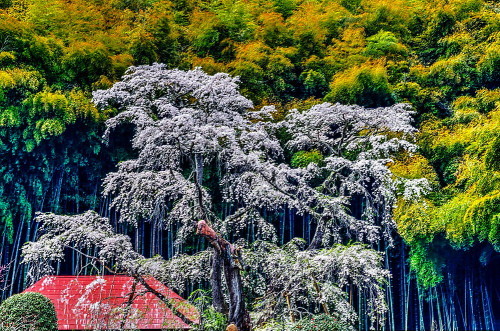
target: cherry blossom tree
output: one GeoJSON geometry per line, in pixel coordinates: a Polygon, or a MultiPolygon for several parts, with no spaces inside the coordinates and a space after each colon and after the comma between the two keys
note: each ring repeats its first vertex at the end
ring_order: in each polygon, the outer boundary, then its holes
{"type": "Polygon", "coordinates": [[[390,240],[394,224],[391,217],[391,211],[394,204],[398,185],[402,185],[405,193],[414,188],[415,194],[424,192],[428,187],[425,180],[396,180],[387,166],[392,161],[391,157],[402,152],[413,153],[417,147],[408,141],[416,130],[412,125],[411,112],[406,104],[398,104],[391,107],[371,109],[356,106],[324,103],[314,106],[303,113],[293,109],[282,124],[292,136],[285,146],[294,151],[307,150],[319,150],[325,157],[321,165],[311,164],[306,170],[307,186],[313,188],[305,213],[311,213],[318,225],[311,247],[317,247],[331,239],[338,241],[343,228],[347,235],[355,237],[357,241],[374,243],[380,239],[382,234],[385,239],[390,240]],[[359,201],[355,207],[360,211],[356,216],[352,209],[354,200],[359,201]]]}
{"type": "MultiPolygon", "coordinates": [[[[308,297],[323,303],[326,311],[328,306],[347,307],[331,300],[341,298],[342,284],[351,281],[361,288],[372,288],[373,307],[382,300],[384,294],[376,289],[387,275],[380,267],[380,259],[365,247],[329,250],[332,245],[348,238],[370,244],[384,238],[389,241],[393,227],[391,212],[399,187],[410,197],[426,190],[425,181],[402,181],[394,178],[387,166],[394,154],[411,152],[416,148],[409,140],[415,131],[411,124],[411,113],[404,104],[374,109],[336,104],[321,104],[303,112],[291,110],[283,121],[276,123],[272,119],[274,107],[254,108],[252,102],[239,93],[236,79],[222,73],[211,76],[198,69],[189,71],[171,70],[160,64],[130,68],[122,80],[109,89],[94,92],[94,102],[100,109],[115,108],[119,114],[107,121],[106,139],[113,139],[115,130],[126,123],[134,126],[132,146],[137,152],[136,158],[119,163],[117,171],[108,174],[104,181],[103,194],[111,200],[110,208],[119,215],[119,221],[134,225],[147,221],[155,226],[177,229],[175,236],[179,255],[181,244],[196,234],[206,237],[213,247],[210,274],[214,308],[226,312],[225,287],[229,293],[229,321],[242,330],[251,329],[242,293],[241,261],[252,255],[250,250],[242,250],[223,239],[225,235],[237,236],[239,230],[251,224],[255,227],[258,239],[273,245],[276,237],[275,227],[262,214],[263,209],[270,214],[286,207],[309,217],[316,228],[309,250],[290,253],[288,258],[280,258],[287,250],[277,247],[271,251],[260,251],[260,262],[254,260],[269,298],[276,298],[277,293],[291,298],[287,310],[306,305],[294,284],[312,284],[313,293],[305,289],[308,297]],[[323,161],[296,168],[286,163],[284,149],[292,151],[319,151],[323,161]],[[278,283],[279,274],[261,266],[266,264],[275,266],[275,270],[287,270],[291,263],[299,272],[278,283]],[[277,138],[276,130],[285,130],[290,138],[284,143],[277,138]],[[349,267],[349,263],[358,264],[359,270],[349,267]],[[227,206],[225,214],[221,213],[221,206],[227,206]],[[225,279],[222,283],[222,269],[225,279]]],[[[29,262],[35,278],[50,271],[51,261],[62,259],[65,246],[90,251],[97,261],[136,275],[174,273],[176,263],[198,262],[207,260],[178,256],[170,261],[159,259],[146,260],[132,249],[130,238],[114,232],[107,220],[92,212],[75,216],[39,215],[38,220],[44,223],[45,232],[37,241],[24,247],[25,262],[29,262]]]]}

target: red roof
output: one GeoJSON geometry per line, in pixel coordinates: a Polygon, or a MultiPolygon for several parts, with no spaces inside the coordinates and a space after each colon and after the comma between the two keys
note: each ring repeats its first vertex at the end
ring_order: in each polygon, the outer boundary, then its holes
{"type": "MultiPolygon", "coordinates": [[[[155,330],[168,329],[188,329],[192,328],[170,310],[165,303],[152,293],[147,291],[143,284],[137,283],[133,295],[132,293],[134,278],[127,276],[110,275],[112,276],[46,276],[30,287],[24,292],[38,292],[49,298],[53,302],[57,314],[59,330],[87,330],[130,329],[155,330]],[[126,305],[132,295],[132,305],[126,305]],[[127,319],[122,327],[125,315],[127,319]]],[[[147,284],[170,299],[180,313],[194,323],[199,323],[199,314],[196,308],[160,282],[152,277],[145,277],[147,284]]]]}

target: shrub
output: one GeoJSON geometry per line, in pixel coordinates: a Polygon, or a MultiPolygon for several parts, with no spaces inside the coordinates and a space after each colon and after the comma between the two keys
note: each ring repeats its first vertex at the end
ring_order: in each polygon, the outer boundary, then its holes
{"type": "Polygon", "coordinates": [[[34,330],[41,331],[50,331],[57,330],[57,319],[54,306],[50,300],[44,296],[38,293],[27,292],[15,295],[5,300],[0,306],[0,331],[12,330],[21,331],[30,331],[34,330]]]}

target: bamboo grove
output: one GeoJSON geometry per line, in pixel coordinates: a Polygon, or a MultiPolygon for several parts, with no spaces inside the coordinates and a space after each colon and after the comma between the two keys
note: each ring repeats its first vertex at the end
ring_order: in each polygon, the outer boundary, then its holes
{"type": "MultiPolygon", "coordinates": [[[[167,261],[180,253],[195,254],[208,246],[201,238],[176,245],[177,224],[165,229],[144,221],[134,225],[118,222],[119,212],[109,206],[113,203],[103,192],[103,179],[125,161],[138,158],[138,152],[131,144],[135,128],[123,125],[105,142],[106,121],[120,115],[119,107],[97,107],[92,101],[92,91],[111,89],[131,66],[163,63],[169,69],[191,70],[198,67],[208,74],[226,73],[239,79],[239,90],[258,110],[273,106],[272,123],[288,119],[293,108],[299,113],[328,102],[372,108],[408,103],[412,109],[417,149],[412,156],[402,153],[387,165],[394,177],[409,180],[426,179],[432,189],[419,201],[398,198],[392,216],[396,224],[391,243],[385,240],[370,243],[370,247],[385,253],[382,264],[393,274],[384,288],[388,310],[383,328],[390,330],[423,329],[456,330],[498,329],[500,287],[495,281],[499,274],[500,216],[500,6],[494,1],[470,0],[398,0],[266,0],[231,1],[227,0],[0,0],[0,266],[5,265],[2,300],[26,287],[28,280],[28,266],[21,263],[21,246],[39,236],[39,224],[33,220],[36,212],[76,215],[90,209],[110,219],[116,232],[130,234],[134,249],[145,258],[161,254],[167,261]]],[[[276,250],[301,238],[305,247],[313,242],[316,224],[295,208],[263,208],[257,211],[276,228],[276,250]]],[[[284,149],[284,163],[296,170],[323,163],[328,153],[320,148],[284,149]]],[[[355,328],[368,329],[367,298],[345,286],[360,318],[355,328]]],[[[84,256],[72,252],[66,263],[57,265],[57,272],[70,274],[87,263],[84,256]]],[[[203,169],[203,187],[216,187],[217,167],[203,169]]],[[[257,227],[241,227],[241,237],[251,243],[260,237],[257,227]]],[[[222,204],[215,206],[221,220],[235,213],[234,206],[222,204]]],[[[209,288],[208,283],[187,282],[184,286],[185,297],[198,288],[209,288]]],[[[283,145],[291,140],[290,133],[283,128],[275,133],[283,145]]],[[[353,214],[365,207],[353,201],[353,214]]]]}

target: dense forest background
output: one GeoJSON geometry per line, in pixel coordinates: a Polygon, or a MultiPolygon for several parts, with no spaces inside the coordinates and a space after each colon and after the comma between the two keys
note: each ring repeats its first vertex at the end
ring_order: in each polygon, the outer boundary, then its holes
{"type": "MultiPolygon", "coordinates": [[[[38,225],[32,221],[35,211],[48,211],[66,214],[78,213],[87,209],[106,210],[108,201],[100,200],[101,180],[120,161],[132,157],[134,152],[128,143],[131,133],[123,128],[122,140],[116,139],[106,146],[101,139],[105,120],[116,114],[111,111],[99,111],[91,102],[91,91],[112,87],[131,65],[161,62],[172,68],[190,69],[201,66],[206,73],[225,72],[241,78],[241,92],[257,105],[274,104],[278,110],[276,117],[285,116],[287,108],[303,109],[324,101],[375,107],[404,102],[413,105],[420,149],[416,157],[397,160],[390,168],[398,176],[409,178],[426,177],[433,185],[433,192],[419,203],[398,203],[394,214],[399,235],[394,248],[376,247],[387,252],[386,265],[394,275],[388,290],[391,310],[388,327],[394,329],[430,329],[436,322],[450,329],[484,330],[500,328],[500,287],[498,283],[500,255],[500,6],[496,1],[468,0],[399,0],[245,0],[173,0],[0,0],[0,25],[0,264],[8,265],[5,278],[10,287],[1,294],[2,299],[25,288],[26,265],[20,264],[20,246],[36,237],[38,225]]],[[[159,233],[144,223],[138,229],[128,229],[138,240],[136,250],[149,257],[159,252],[145,240],[158,235],[166,244],[158,251],[168,258],[176,253],[166,234],[159,233]]],[[[279,224],[280,243],[286,242],[297,235],[305,236],[304,219],[286,210],[287,221],[279,224]]],[[[292,166],[301,166],[322,157],[316,150],[286,156],[292,166]]],[[[194,245],[182,249],[187,252],[197,250],[194,245]]]]}

